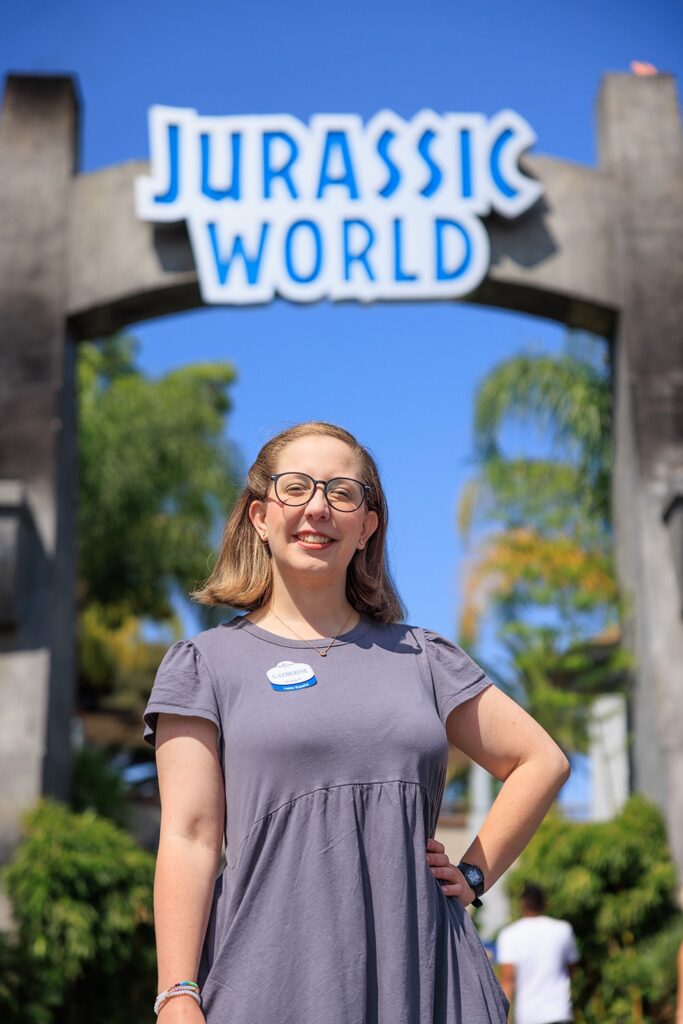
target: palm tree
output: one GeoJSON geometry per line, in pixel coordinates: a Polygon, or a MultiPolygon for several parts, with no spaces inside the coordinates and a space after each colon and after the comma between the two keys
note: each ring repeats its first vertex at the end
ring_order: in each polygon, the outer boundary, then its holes
{"type": "Polygon", "coordinates": [[[609,375],[595,354],[595,344],[583,336],[570,336],[568,350],[560,356],[523,353],[502,362],[485,378],[477,397],[475,419],[475,440],[480,460],[489,463],[500,458],[500,435],[503,424],[510,419],[536,423],[564,456],[563,467],[576,469],[576,480],[590,491],[595,516],[608,525],[609,519],[611,462],[612,400],[609,375]]]}
{"type": "Polygon", "coordinates": [[[608,373],[596,358],[594,343],[572,340],[569,350],[558,356],[522,353],[500,363],[484,380],[477,394],[475,416],[477,475],[464,487],[459,506],[459,527],[468,540],[477,527],[475,550],[466,575],[459,635],[467,645],[476,645],[486,616],[497,624],[496,639],[508,656],[509,670],[503,681],[565,749],[586,749],[589,706],[594,694],[623,684],[624,654],[613,641],[618,624],[619,599],[611,551],[610,496],[611,393],[608,373]],[[540,428],[546,449],[541,456],[507,457],[502,450],[503,429],[514,421],[540,428]],[[600,649],[609,653],[594,665],[586,657],[588,639],[608,632],[612,641],[600,649]]]}

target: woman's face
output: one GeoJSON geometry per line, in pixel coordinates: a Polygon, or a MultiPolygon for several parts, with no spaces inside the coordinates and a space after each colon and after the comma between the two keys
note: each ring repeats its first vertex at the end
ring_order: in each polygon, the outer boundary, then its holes
{"type": "MultiPolygon", "coordinates": [[[[262,538],[266,534],[273,562],[273,570],[283,578],[299,576],[312,582],[345,584],[347,568],[356,550],[363,548],[379,523],[376,512],[368,510],[365,502],[356,510],[348,513],[331,508],[319,484],[307,505],[289,506],[279,501],[271,481],[265,501],[254,501],[250,507],[250,519],[262,538]]],[[[342,476],[362,481],[360,462],[349,446],[336,438],[324,436],[308,436],[290,442],[281,452],[275,469],[275,473],[292,472],[305,473],[317,480],[329,480],[342,476]]]]}

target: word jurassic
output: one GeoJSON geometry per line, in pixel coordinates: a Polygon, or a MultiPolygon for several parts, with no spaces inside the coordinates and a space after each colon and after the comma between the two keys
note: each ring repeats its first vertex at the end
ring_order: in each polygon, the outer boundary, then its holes
{"type": "Polygon", "coordinates": [[[250,304],[269,302],[276,294],[293,301],[422,299],[455,298],[473,291],[488,271],[490,252],[488,236],[480,219],[493,211],[510,219],[521,214],[538,199],[542,187],[519,170],[519,156],[536,141],[528,122],[511,110],[503,110],[490,119],[478,114],[437,114],[426,109],[407,122],[391,111],[381,111],[365,125],[356,115],[316,115],[307,125],[289,115],[204,117],[189,109],[155,106],[150,109],[151,174],[136,180],[137,216],[153,222],[186,221],[205,303],[250,304]]]}

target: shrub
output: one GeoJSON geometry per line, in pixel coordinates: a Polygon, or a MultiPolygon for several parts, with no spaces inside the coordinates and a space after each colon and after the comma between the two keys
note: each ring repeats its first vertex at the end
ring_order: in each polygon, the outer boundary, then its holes
{"type": "Polygon", "coordinates": [[[541,885],[546,893],[548,914],[571,921],[582,956],[573,985],[577,1024],[662,1024],[673,1021],[676,981],[676,948],[683,935],[683,918],[675,903],[676,871],[667,845],[664,825],[659,810],[642,796],[632,796],[617,817],[605,823],[576,824],[550,814],[508,878],[508,894],[516,900],[526,879],[541,885]]]}
{"type": "Polygon", "coordinates": [[[131,1018],[149,1016],[156,985],[152,901],[154,859],[117,826],[89,811],[79,814],[52,800],[42,800],[24,818],[25,834],[10,865],[3,872],[3,880],[13,908],[17,931],[0,942],[0,1016],[6,1024],[115,1024],[128,1024],[131,1018]]]}

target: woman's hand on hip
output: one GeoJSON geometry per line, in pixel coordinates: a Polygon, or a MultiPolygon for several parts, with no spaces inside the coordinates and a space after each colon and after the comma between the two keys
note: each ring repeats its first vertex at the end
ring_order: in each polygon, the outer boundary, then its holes
{"type": "Polygon", "coordinates": [[[427,849],[427,860],[433,875],[441,883],[444,895],[455,897],[466,907],[475,899],[475,893],[465,879],[461,871],[454,865],[450,861],[446,854],[444,845],[434,838],[428,840],[427,849]]]}

